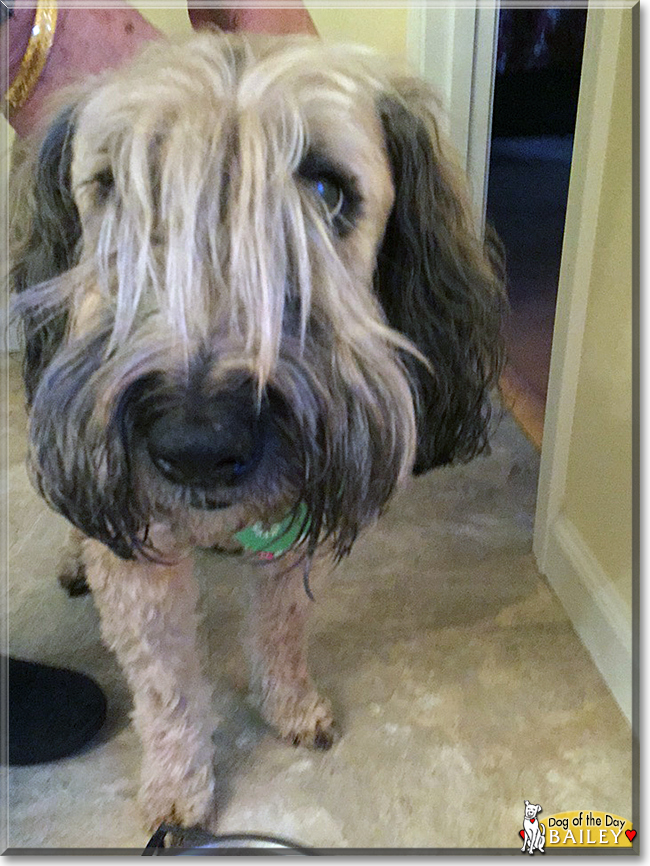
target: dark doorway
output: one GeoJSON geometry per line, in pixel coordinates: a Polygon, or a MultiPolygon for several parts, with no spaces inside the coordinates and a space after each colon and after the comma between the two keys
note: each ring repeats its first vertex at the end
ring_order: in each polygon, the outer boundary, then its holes
{"type": "Polygon", "coordinates": [[[587,14],[585,9],[538,8],[534,9],[505,9],[500,12],[488,194],[487,214],[506,247],[511,318],[506,333],[509,362],[503,382],[505,399],[523,428],[537,446],[541,447],[559,272],[587,14]]]}

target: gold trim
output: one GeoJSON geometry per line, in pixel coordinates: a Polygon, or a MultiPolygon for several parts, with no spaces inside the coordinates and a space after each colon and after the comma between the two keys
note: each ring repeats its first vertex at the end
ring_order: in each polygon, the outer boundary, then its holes
{"type": "Polygon", "coordinates": [[[31,35],[17,75],[5,94],[3,108],[5,112],[15,112],[23,106],[33,91],[44,67],[53,42],[58,12],[55,0],[38,0],[31,35]]]}

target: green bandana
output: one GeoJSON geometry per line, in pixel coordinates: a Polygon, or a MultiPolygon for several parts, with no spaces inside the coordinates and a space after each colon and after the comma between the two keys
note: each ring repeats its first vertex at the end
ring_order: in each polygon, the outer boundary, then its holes
{"type": "Polygon", "coordinates": [[[283,553],[293,544],[306,535],[303,526],[307,512],[306,506],[302,503],[295,514],[291,512],[284,518],[267,529],[259,522],[238,532],[234,536],[243,546],[247,550],[257,553],[261,558],[271,559],[283,553]]]}

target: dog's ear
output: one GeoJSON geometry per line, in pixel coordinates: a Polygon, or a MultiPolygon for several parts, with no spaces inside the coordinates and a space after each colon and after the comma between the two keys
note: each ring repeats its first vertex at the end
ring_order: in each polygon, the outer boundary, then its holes
{"type": "Polygon", "coordinates": [[[395,200],[378,253],[375,286],[389,324],[409,338],[428,360],[431,370],[412,357],[404,357],[414,384],[418,430],[418,446],[414,472],[418,474],[455,460],[468,460],[487,445],[490,405],[489,392],[498,380],[502,359],[501,325],[505,307],[502,270],[495,255],[491,257],[476,230],[463,175],[447,154],[426,89],[409,79],[397,86],[395,92],[381,97],[377,105],[393,179],[395,200]]]}
{"type": "MultiPolygon", "coordinates": [[[[51,280],[69,269],[75,264],[81,231],[78,212],[72,195],[70,175],[74,129],[73,108],[67,108],[56,117],[37,146],[31,148],[31,152],[18,150],[12,173],[12,213],[10,227],[12,270],[10,277],[12,291],[19,293],[51,280]]],[[[37,315],[29,311],[20,313],[25,336],[24,376],[27,398],[30,402],[42,372],[54,355],[65,333],[67,318],[66,308],[37,315]]]]}

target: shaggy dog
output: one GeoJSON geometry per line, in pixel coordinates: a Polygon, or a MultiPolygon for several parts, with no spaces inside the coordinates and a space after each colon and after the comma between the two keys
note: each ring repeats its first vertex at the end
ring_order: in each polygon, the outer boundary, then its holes
{"type": "Polygon", "coordinates": [[[70,572],[84,574],[100,612],[104,639],[115,651],[133,692],[135,723],[143,743],[142,801],[147,820],[198,824],[212,821],[214,789],[209,687],[202,675],[196,636],[197,589],[192,574],[192,550],[198,545],[257,551],[256,593],[249,620],[252,687],[264,716],[290,743],[327,748],[335,735],[330,704],[316,692],[307,673],[304,635],[309,599],[302,585],[312,566],[347,555],[361,530],[377,518],[406,476],[476,455],[486,445],[490,402],[501,364],[502,273],[475,230],[464,182],[437,126],[435,101],[421,82],[395,72],[369,51],[302,38],[254,40],[205,32],[184,43],[151,44],[133,64],[79,89],[18,167],[17,213],[12,229],[14,287],[26,337],[24,376],[29,407],[29,466],[36,487],[47,502],[76,526],[70,572]]]}

